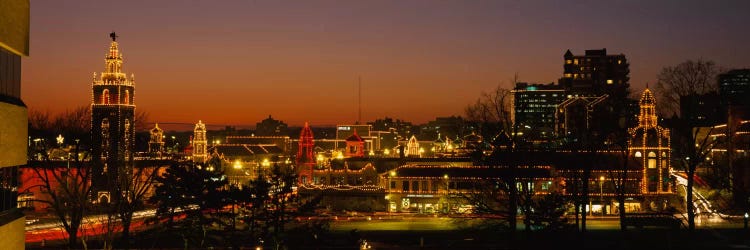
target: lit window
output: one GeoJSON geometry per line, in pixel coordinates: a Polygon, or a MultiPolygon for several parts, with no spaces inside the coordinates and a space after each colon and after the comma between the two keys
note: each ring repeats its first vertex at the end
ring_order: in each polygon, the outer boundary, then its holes
{"type": "Polygon", "coordinates": [[[571,64],[572,62],[572,60],[566,60],[566,64],[571,64]]]}
{"type": "Polygon", "coordinates": [[[104,89],[102,93],[101,100],[102,98],[101,103],[104,104],[109,104],[110,100],[109,90],[108,89],[104,89]]]}
{"type": "Polygon", "coordinates": [[[578,59],[574,59],[574,64],[578,65],[577,64],[579,63],[578,59]]]}
{"type": "Polygon", "coordinates": [[[605,82],[607,82],[607,84],[613,84],[613,80],[611,79],[609,79],[605,82]]]}
{"type": "Polygon", "coordinates": [[[641,152],[637,151],[636,153],[635,151],[635,157],[639,157],[638,158],[642,157],[642,156],[641,152]]]}

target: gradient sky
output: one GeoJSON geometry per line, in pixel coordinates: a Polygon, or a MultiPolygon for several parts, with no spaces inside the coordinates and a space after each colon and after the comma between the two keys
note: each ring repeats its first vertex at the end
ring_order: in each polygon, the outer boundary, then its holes
{"type": "Polygon", "coordinates": [[[291,125],[353,123],[357,118],[357,78],[362,77],[362,119],[368,121],[387,116],[422,123],[439,116],[462,115],[465,106],[499,84],[510,87],[509,80],[517,71],[521,81],[546,83],[556,81],[562,74],[563,54],[567,48],[575,54],[583,54],[585,49],[607,48],[610,54],[625,53],[631,64],[631,85],[638,90],[655,81],[657,72],[665,65],[673,65],[688,59],[708,58],[727,68],[750,67],[750,1],[77,1],[33,0],[31,4],[31,56],[23,59],[23,98],[31,110],[47,110],[54,113],[90,103],[91,74],[104,70],[104,57],[109,45],[109,33],[116,30],[125,61],[124,72],[136,74],[136,109],[148,111],[151,121],[193,123],[200,119],[209,124],[252,125],[270,115],[291,125]]]}

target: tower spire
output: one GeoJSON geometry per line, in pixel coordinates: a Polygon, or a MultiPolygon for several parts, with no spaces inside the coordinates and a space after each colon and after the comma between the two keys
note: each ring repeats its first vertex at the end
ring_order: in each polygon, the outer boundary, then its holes
{"type": "Polygon", "coordinates": [[[300,134],[298,149],[297,156],[296,154],[297,171],[299,178],[298,182],[303,185],[311,182],[312,178],[313,167],[316,163],[316,159],[313,156],[314,140],[312,131],[307,121],[305,124],[300,134]]]}
{"type": "Polygon", "coordinates": [[[116,41],[117,36],[118,37],[116,33],[114,31],[110,33],[109,36],[111,37],[112,41],[116,41]]]}
{"type": "Polygon", "coordinates": [[[360,124],[361,120],[361,76],[359,76],[358,79],[358,115],[357,124],[360,124]]]}

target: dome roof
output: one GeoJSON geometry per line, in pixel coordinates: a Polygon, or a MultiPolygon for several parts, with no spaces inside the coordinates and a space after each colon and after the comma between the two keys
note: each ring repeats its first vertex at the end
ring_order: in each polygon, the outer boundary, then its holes
{"type": "Polygon", "coordinates": [[[646,88],[642,94],[641,98],[639,102],[642,105],[655,105],[656,101],[654,96],[652,92],[647,88],[646,88]]]}

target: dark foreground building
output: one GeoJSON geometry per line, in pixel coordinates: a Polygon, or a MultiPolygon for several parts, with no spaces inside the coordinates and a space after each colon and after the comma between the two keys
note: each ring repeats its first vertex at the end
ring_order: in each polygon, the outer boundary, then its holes
{"type": "Polygon", "coordinates": [[[26,164],[27,154],[27,109],[21,98],[21,57],[29,56],[29,26],[30,4],[28,0],[20,0],[16,1],[4,1],[0,6],[0,248],[7,249],[23,249],[25,245],[25,221],[24,216],[17,207],[19,167],[26,164]]]}

